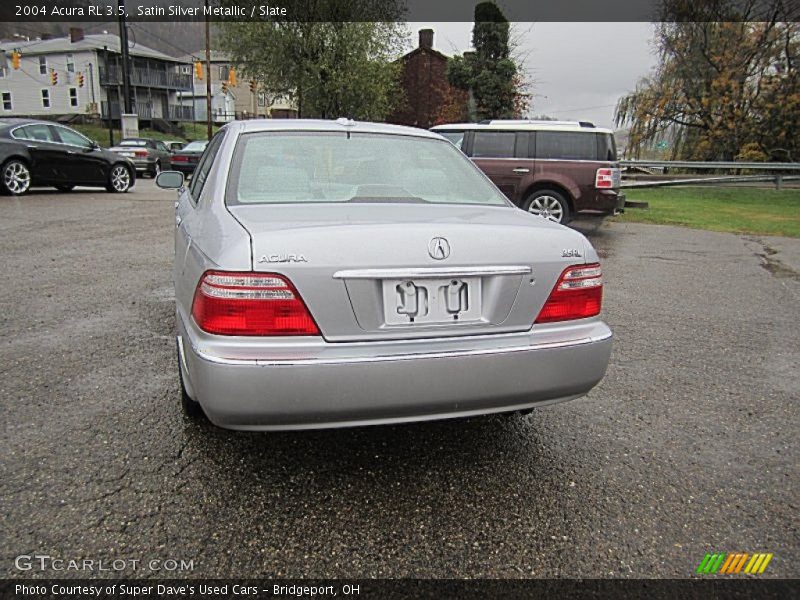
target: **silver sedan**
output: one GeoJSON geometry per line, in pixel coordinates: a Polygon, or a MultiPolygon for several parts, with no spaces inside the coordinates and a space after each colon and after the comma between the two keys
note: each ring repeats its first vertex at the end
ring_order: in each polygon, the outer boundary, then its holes
{"type": "Polygon", "coordinates": [[[177,344],[184,410],[191,415],[203,414],[220,427],[245,430],[305,429],[414,421],[523,410],[583,396],[604,377],[611,350],[611,331],[601,319],[602,277],[597,253],[580,233],[518,210],[463,154],[438,134],[416,129],[343,120],[254,120],[227,124],[210,142],[187,188],[179,172],[162,172],[157,181],[162,188],[177,188],[174,277],[177,314],[177,344]]]}

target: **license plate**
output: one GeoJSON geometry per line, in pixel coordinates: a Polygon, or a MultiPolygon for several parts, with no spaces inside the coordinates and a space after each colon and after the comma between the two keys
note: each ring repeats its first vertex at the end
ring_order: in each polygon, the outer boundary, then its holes
{"type": "Polygon", "coordinates": [[[382,280],[385,324],[390,325],[456,324],[479,321],[481,317],[481,277],[465,277],[467,278],[416,279],[400,279],[382,280]]]}
{"type": "Polygon", "coordinates": [[[121,152],[120,154],[123,156],[130,157],[134,157],[135,155],[135,153],[129,152],[121,152]]]}

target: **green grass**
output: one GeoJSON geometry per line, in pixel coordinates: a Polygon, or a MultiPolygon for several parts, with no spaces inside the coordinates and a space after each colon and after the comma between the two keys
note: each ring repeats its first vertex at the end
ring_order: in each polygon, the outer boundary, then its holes
{"type": "Polygon", "coordinates": [[[781,190],[744,187],[669,187],[641,189],[630,189],[625,191],[628,200],[649,202],[649,209],[628,208],[618,219],[622,221],[684,226],[715,231],[793,237],[800,237],[800,189],[787,189],[781,190]]]}
{"type": "MultiPolygon", "coordinates": [[[[205,123],[188,123],[183,125],[186,135],[182,136],[173,134],[167,134],[152,130],[140,129],[139,133],[141,137],[146,137],[161,140],[205,140],[207,131],[205,123]]],[[[90,124],[75,124],[70,126],[90,138],[94,140],[104,147],[109,147],[109,135],[108,128],[103,126],[90,124]]],[[[117,142],[121,139],[121,131],[118,129],[114,129],[114,141],[117,142]]],[[[220,128],[216,126],[213,129],[214,133],[220,128]]]]}

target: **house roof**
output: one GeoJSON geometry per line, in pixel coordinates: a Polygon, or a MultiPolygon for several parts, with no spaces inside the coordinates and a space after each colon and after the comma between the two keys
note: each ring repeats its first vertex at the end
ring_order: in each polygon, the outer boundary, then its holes
{"type": "MultiPolygon", "coordinates": [[[[74,52],[103,50],[105,46],[110,52],[121,53],[121,46],[119,36],[112,34],[89,34],[80,40],[73,43],[69,37],[62,37],[45,40],[33,40],[27,41],[17,40],[0,43],[0,49],[7,52],[17,49],[24,55],[35,55],[58,54],[74,52]]],[[[151,58],[174,62],[181,62],[180,60],[138,43],[130,43],[129,53],[133,56],[151,58]]]]}
{"type": "Polygon", "coordinates": [[[418,54],[425,53],[445,61],[449,60],[448,56],[434,49],[425,47],[418,47],[401,57],[401,59],[405,61],[418,54]]]}

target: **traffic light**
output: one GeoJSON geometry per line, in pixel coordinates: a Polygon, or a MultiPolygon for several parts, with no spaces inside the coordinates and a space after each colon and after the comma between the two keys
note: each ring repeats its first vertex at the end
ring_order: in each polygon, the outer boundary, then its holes
{"type": "Polygon", "coordinates": [[[12,52],[12,66],[14,70],[18,70],[20,67],[20,56],[21,56],[19,52],[15,50],[15,51],[12,52]]]}
{"type": "Polygon", "coordinates": [[[227,95],[228,91],[228,83],[226,82],[222,82],[221,87],[222,93],[225,95],[227,95]]]}
{"type": "Polygon", "coordinates": [[[202,80],[203,78],[203,66],[201,61],[196,61],[194,65],[195,72],[195,76],[198,80],[202,80]]]}
{"type": "Polygon", "coordinates": [[[255,79],[251,80],[249,86],[251,93],[255,94],[257,90],[257,83],[255,79]]]}
{"type": "Polygon", "coordinates": [[[53,69],[51,69],[50,75],[50,79],[51,85],[55,86],[56,85],[58,84],[58,73],[53,69]]]}
{"type": "Polygon", "coordinates": [[[85,80],[85,76],[82,72],[78,72],[77,75],[77,83],[79,87],[84,87],[85,80]]]}
{"type": "Polygon", "coordinates": [[[235,70],[232,66],[229,71],[229,75],[228,82],[230,86],[236,86],[237,84],[236,74],[235,70]]]}

